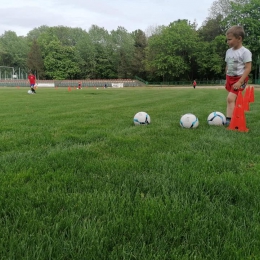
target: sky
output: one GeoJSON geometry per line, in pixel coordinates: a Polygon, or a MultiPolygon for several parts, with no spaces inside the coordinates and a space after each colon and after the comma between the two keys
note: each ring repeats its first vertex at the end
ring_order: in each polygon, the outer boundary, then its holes
{"type": "Polygon", "coordinates": [[[43,25],[50,26],[65,26],[73,28],[78,27],[88,31],[92,25],[96,25],[109,31],[116,30],[119,26],[123,27],[129,32],[140,29],[146,32],[149,28],[153,28],[162,25],[166,26],[179,19],[186,19],[192,22],[196,21],[199,27],[205,21],[209,14],[209,9],[215,0],[1,0],[0,9],[0,36],[6,31],[14,31],[19,36],[26,36],[28,32],[43,25]]]}

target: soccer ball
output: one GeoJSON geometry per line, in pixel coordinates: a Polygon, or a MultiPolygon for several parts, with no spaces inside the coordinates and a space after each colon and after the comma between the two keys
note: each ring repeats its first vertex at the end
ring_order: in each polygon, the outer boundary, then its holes
{"type": "Polygon", "coordinates": [[[135,125],[145,125],[150,124],[151,120],[149,115],[145,112],[139,112],[137,113],[136,113],[133,120],[135,125]]]}
{"type": "Polygon", "coordinates": [[[28,94],[32,94],[32,90],[28,90],[28,94]]]}
{"type": "Polygon", "coordinates": [[[226,118],[224,114],[220,112],[215,111],[215,112],[210,113],[207,119],[209,125],[213,125],[217,126],[221,125],[225,125],[226,121],[226,118]]]}
{"type": "Polygon", "coordinates": [[[188,113],[186,114],[185,114],[181,117],[180,122],[181,127],[186,128],[197,128],[199,124],[199,120],[198,119],[194,114],[188,113]]]}

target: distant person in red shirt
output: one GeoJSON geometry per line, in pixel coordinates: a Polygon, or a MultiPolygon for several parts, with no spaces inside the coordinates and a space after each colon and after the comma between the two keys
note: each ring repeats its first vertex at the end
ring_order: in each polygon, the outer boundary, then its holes
{"type": "Polygon", "coordinates": [[[36,84],[36,80],[35,76],[31,71],[28,76],[28,80],[30,84],[30,86],[32,93],[36,94],[36,92],[34,88],[35,84],[36,84]]]}
{"type": "Polygon", "coordinates": [[[80,82],[78,82],[78,89],[82,89],[82,83],[80,82]]]}
{"type": "Polygon", "coordinates": [[[193,83],[193,88],[195,89],[197,85],[196,80],[194,80],[193,83]]]}

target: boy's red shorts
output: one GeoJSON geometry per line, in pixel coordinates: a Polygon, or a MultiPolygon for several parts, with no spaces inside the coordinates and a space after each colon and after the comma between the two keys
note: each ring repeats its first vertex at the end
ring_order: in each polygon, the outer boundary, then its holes
{"type": "Polygon", "coordinates": [[[249,78],[247,77],[244,82],[241,86],[240,89],[235,90],[233,87],[233,85],[242,77],[240,76],[230,76],[226,75],[226,83],[225,87],[227,91],[233,93],[237,95],[239,91],[243,91],[245,88],[247,84],[249,78]]]}

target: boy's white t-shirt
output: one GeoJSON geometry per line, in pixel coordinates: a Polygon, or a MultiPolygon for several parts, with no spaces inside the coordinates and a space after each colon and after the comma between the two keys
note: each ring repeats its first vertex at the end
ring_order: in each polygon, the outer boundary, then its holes
{"type": "Polygon", "coordinates": [[[235,50],[232,48],[228,49],[226,53],[225,61],[227,65],[227,70],[226,74],[229,76],[238,76],[243,74],[245,66],[245,63],[253,61],[252,60],[252,54],[248,49],[243,46],[240,48],[235,50]]]}

